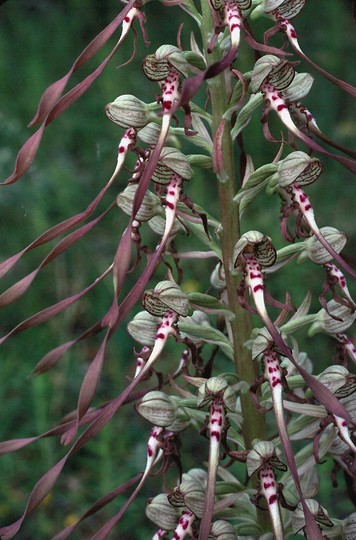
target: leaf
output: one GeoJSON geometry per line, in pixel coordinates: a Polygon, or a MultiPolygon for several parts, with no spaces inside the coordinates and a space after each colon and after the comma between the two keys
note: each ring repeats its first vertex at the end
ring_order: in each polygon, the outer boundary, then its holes
{"type": "Polygon", "coordinates": [[[41,324],[69,307],[101,282],[111,271],[112,267],[111,266],[90,285],[81,291],[39,312],[20,323],[7,334],[0,339],[0,344],[4,343],[8,338],[27,329],[41,324]]]}
{"type": "Polygon", "coordinates": [[[30,127],[43,120],[55,104],[60,96],[71,76],[75,72],[99,52],[117,28],[134,4],[134,0],[132,0],[115,19],[90,42],[75,61],[67,74],[48,87],[41,98],[39,106],[35,116],[29,125],[30,127]]]}
{"type": "Polygon", "coordinates": [[[65,251],[90,231],[108,212],[115,204],[114,202],[108,209],[97,218],[69,235],[60,242],[57,245],[45,258],[38,267],[38,268],[17,282],[6,291],[0,295],[0,309],[12,303],[22,296],[27,290],[37,275],[39,271],[65,251]]]}
{"type": "Polygon", "coordinates": [[[137,474],[137,475],[99,499],[73,524],[67,527],[63,530],[55,535],[52,540],[65,540],[70,537],[72,533],[79,524],[87,518],[93,515],[99,511],[108,504],[112,502],[116,498],[124,493],[140,480],[142,473],[137,474]]]}
{"type": "Polygon", "coordinates": [[[40,128],[27,140],[18,153],[14,170],[10,176],[4,181],[0,183],[0,185],[8,185],[14,183],[24,175],[31,165],[37,152],[45,127],[83,94],[100,74],[119,46],[120,41],[97,69],[82,82],[57,101],[73,72],[77,69],[98,52],[111,36],[135,3],[135,0],[131,0],[113,21],[92,41],[78,58],[66,76],[52,84],[45,92],[42,97],[39,108],[35,116],[30,125],[42,121],[40,128]]]}
{"type": "Polygon", "coordinates": [[[87,370],[82,383],[78,400],[76,423],[65,433],[63,435],[61,440],[63,444],[69,444],[73,439],[77,431],[80,424],[80,421],[88,410],[90,406],[100,379],[106,348],[109,336],[109,332],[108,330],[98,351],[87,370]]]}

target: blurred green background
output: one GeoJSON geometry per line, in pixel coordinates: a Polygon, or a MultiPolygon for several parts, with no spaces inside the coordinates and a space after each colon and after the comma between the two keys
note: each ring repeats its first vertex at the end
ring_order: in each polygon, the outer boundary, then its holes
{"type": "MultiPolygon", "coordinates": [[[[145,6],[151,46],[146,50],[139,35],[136,57],[128,66],[116,69],[130,58],[133,48],[132,34],[100,77],[83,97],[47,128],[37,156],[29,172],[18,183],[1,189],[0,197],[1,261],[21,250],[46,229],[84,209],[110,177],[115,164],[116,147],[123,131],[106,120],[103,107],[122,93],[132,93],[148,102],[154,101],[158,88],[146,82],[141,70],[141,58],[163,43],[175,44],[179,23],[184,20],[183,45],[189,45],[189,30],[195,27],[178,7],[166,8],[156,1],[145,6]]],[[[116,0],[9,0],[0,7],[0,158],[1,181],[12,172],[17,151],[31,132],[26,126],[35,113],[40,96],[48,85],[66,73],[74,60],[93,37],[113,19],[120,8],[116,0]]],[[[2,405],[0,440],[36,435],[47,430],[75,407],[83,375],[100,342],[101,335],[87,340],[70,351],[51,372],[38,377],[29,377],[37,361],[50,349],[75,337],[105,314],[111,302],[113,290],[109,279],[74,306],[45,324],[8,340],[0,350],[0,398],[2,405]]],[[[148,424],[138,417],[133,424],[131,406],[122,411],[98,437],[68,462],[53,492],[43,503],[43,507],[27,520],[16,538],[44,540],[81,515],[94,501],[144,468],[148,424]]],[[[43,270],[27,293],[16,303],[3,310],[0,320],[1,336],[32,314],[80,290],[96,278],[110,264],[126,219],[115,209],[81,242],[43,270]]],[[[355,29],[351,16],[351,0],[310,0],[295,23],[303,49],[313,60],[337,76],[355,84],[355,29]]],[[[23,510],[29,493],[37,479],[65,453],[56,440],[45,439],[0,460],[0,524],[5,525],[17,519],[23,510]]],[[[351,173],[329,159],[323,159],[327,169],[320,180],[308,190],[320,226],[331,225],[346,232],[351,240],[345,251],[350,257],[356,252],[354,222],[355,186],[351,173]]],[[[355,141],[355,107],[351,99],[301,62],[297,69],[311,72],[316,81],[305,103],[314,114],[321,130],[342,144],[352,147],[355,141]]],[[[134,344],[123,329],[109,343],[103,376],[94,405],[112,398],[124,387],[127,373],[132,371],[134,344]]],[[[293,303],[299,303],[309,288],[315,292],[314,309],[319,309],[317,300],[324,272],[306,263],[297,268],[292,267],[269,280],[273,295],[282,301],[285,288],[291,291],[293,303]]],[[[278,230],[279,200],[260,196],[246,214],[242,230],[257,229],[273,237],[278,248],[284,245],[278,230]]],[[[140,540],[153,534],[154,528],[144,516],[144,502],[141,498],[132,513],[127,515],[111,538],[140,540]]],[[[265,141],[261,135],[260,118],[257,114],[246,131],[245,144],[257,167],[273,160],[277,145],[265,141]]],[[[186,190],[191,199],[218,217],[215,188],[210,174],[197,172],[186,190]]],[[[334,352],[334,341],[318,334],[311,342],[301,332],[300,341],[318,366],[330,363],[334,352]]],[[[215,263],[199,263],[184,263],[188,288],[205,292],[209,286],[209,276],[215,263]]],[[[50,249],[45,246],[26,255],[3,281],[1,291],[34,269],[50,249]]],[[[345,499],[343,488],[331,492],[328,477],[324,473],[321,498],[325,504],[332,499],[333,517],[345,517],[353,508],[345,499]]],[[[87,539],[119,508],[120,500],[80,527],[72,538],[87,539]]],[[[70,85],[74,85],[97,66],[114,45],[118,32],[96,57],[72,77],[70,85]]],[[[125,185],[130,174],[123,173],[101,205],[102,210],[125,185]]],[[[241,71],[250,69],[252,56],[247,47],[242,46],[238,66],[241,71]]],[[[201,456],[199,440],[185,458],[184,468],[194,464],[194,454],[201,456]]],[[[269,22],[259,20],[254,27],[260,40],[269,22]]],[[[158,481],[145,489],[145,498],[155,494],[160,485],[158,481]]],[[[322,470],[330,470],[331,464],[327,463],[322,470]]]]}

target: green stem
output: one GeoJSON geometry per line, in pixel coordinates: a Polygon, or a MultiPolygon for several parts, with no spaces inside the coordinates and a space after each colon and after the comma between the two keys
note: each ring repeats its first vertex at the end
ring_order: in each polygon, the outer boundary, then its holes
{"type": "MultiPolygon", "coordinates": [[[[234,247],[240,236],[240,226],[238,206],[233,200],[237,190],[233,147],[230,132],[231,128],[230,123],[226,122],[222,138],[223,174],[219,175],[218,186],[221,225],[220,236],[226,280],[229,308],[235,314],[235,318],[230,322],[234,345],[234,359],[236,371],[240,379],[252,384],[256,377],[256,367],[252,361],[250,352],[244,345],[250,336],[252,328],[251,317],[250,313],[241,307],[238,302],[237,290],[241,277],[231,271],[234,247]]],[[[248,393],[242,393],[241,398],[241,403],[244,422],[242,428],[246,449],[252,448],[252,440],[256,438],[265,439],[266,435],[264,416],[257,411],[248,393]]],[[[215,136],[224,113],[228,108],[224,73],[208,81],[213,123],[213,136],[215,136]]],[[[203,20],[201,30],[204,42],[205,49],[207,49],[207,37],[211,31],[212,26],[209,2],[201,0],[203,20]]],[[[215,49],[213,53],[207,56],[209,64],[219,60],[219,53],[215,49]]]]}
{"type": "MultiPolygon", "coordinates": [[[[249,339],[252,329],[251,314],[239,305],[237,291],[241,276],[231,271],[232,266],[234,246],[240,237],[240,224],[238,206],[233,200],[237,191],[237,187],[232,139],[230,134],[231,128],[230,122],[226,121],[221,141],[221,146],[223,171],[218,176],[218,189],[221,225],[220,237],[225,274],[229,309],[235,314],[235,318],[230,322],[234,348],[234,362],[236,372],[241,380],[246,381],[249,385],[253,383],[257,375],[256,365],[252,361],[251,354],[244,344],[249,339]]],[[[264,440],[266,439],[265,417],[257,410],[250,397],[248,392],[240,394],[243,419],[242,432],[246,449],[251,449],[253,439],[258,438],[264,440]]],[[[213,138],[217,132],[224,114],[228,107],[224,73],[207,81],[208,82],[213,122],[213,138]]],[[[212,29],[212,24],[210,8],[208,0],[202,0],[201,4],[203,16],[201,30],[205,51],[207,51],[207,41],[212,29]]],[[[269,529],[269,519],[264,512],[258,511],[258,521],[265,531],[269,529]]],[[[215,48],[212,54],[206,54],[207,62],[212,63],[219,60],[219,53],[215,48]]]]}

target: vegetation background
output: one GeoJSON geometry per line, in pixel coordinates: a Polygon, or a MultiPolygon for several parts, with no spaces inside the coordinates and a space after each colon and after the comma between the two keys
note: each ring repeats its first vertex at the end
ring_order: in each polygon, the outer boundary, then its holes
{"type": "MultiPolygon", "coordinates": [[[[146,87],[140,60],[163,43],[176,44],[176,33],[180,20],[188,21],[183,30],[183,42],[187,46],[191,23],[178,7],[166,8],[156,1],[145,6],[151,47],[147,50],[139,37],[136,57],[128,66],[116,69],[130,58],[133,48],[132,35],[87,93],[47,129],[34,164],[25,177],[14,185],[2,188],[0,195],[0,260],[19,251],[46,229],[85,208],[111,175],[121,130],[106,120],[103,107],[122,93],[131,93],[148,102],[153,101],[152,86],[146,87]]],[[[111,21],[121,7],[116,0],[9,0],[0,7],[0,168],[2,181],[12,172],[17,151],[31,132],[26,126],[34,114],[41,94],[49,84],[63,75],[90,40],[111,21]]],[[[53,371],[38,377],[30,376],[35,364],[48,350],[76,336],[103,314],[111,300],[112,288],[109,280],[61,315],[48,323],[12,338],[0,350],[0,440],[43,433],[75,407],[80,384],[87,365],[97,349],[99,337],[88,340],[68,353],[53,371]]],[[[31,517],[18,534],[19,540],[45,540],[83,513],[95,500],[143,469],[149,425],[139,418],[132,422],[132,406],[122,410],[94,441],[70,460],[51,495],[45,501],[41,510],[31,517]]],[[[109,265],[126,220],[118,211],[113,211],[89,236],[42,271],[22,300],[2,311],[0,319],[1,336],[30,315],[83,288],[109,265]]],[[[355,28],[351,15],[351,0],[309,0],[295,23],[303,49],[317,63],[338,77],[355,85],[355,28]]],[[[0,524],[8,524],[20,516],[34,482],[64,453],[57,440],[45,439],[19,452],[0,458],[0,524]]],[[[356,253],[354,211],[355,187],[350,173],[328,158],[326,174],[308,190],[320,226],[328,224],[346,232],[352,240],[347,247],[347,254],[356,253]]],[[[351,99],[302,63],[297,71],[310,71],[315,78],[315,84],[305,103],[315,116],[321,130],[345,146],[353,147],[355,140],[355,106],[351,99]]],[[[132,341],[123,328],[110,343],[102,382],[94,405],[113,397],[125,386],[126,376],[133,362],[132,341]]],[[[316,291],[320,289],[322,271],[301,265],[297,273],[286,272],[283,284],[271,278],[270,286],[277,297],[287,288],[297,304],[305,293],[305,284],[316,291]]],[[[278,200],[261,198],[246,215],[243,230],[258,229],[278,239],[278,200]]],[[[137,501],[134,511],[127,514],[113,538],[138,540],[152,536],[153,528],[145,517],[144,499],[137,501]]],[[[272,160],[277,148],[262,138],[258,114],[245,134],[247,151],[253,155],[256,167],[272,160]]],[[[327,474],[333,464],[326,463],[324,469],[322,497],[326,507],[333,509],[333,517],[343,517],[354,510],[342,487],[333,491],[327,474]]],[[[216,215],[214,178],[197,173],[189,187],[189,197],[216,215]]],[[[48,246],[27,255],[3,281],[1,291],[37,266],[48,250],[48,246]]],[[[312,344],[301,336],[309,355],[330,361],[335,344],[325,336],[315,336],[312,344]]],[[[203,273],[192,265],[186,267],[189,288],[204,291],[209,287],[210,266],[203,273]]],[[[76,538],[85,539],[113,514],[119,503],[115,503],[79,529],[76,538]]],[[[115,40],[115,35],[99,56],[72,77],[73,85],[105,57],[115,40]]],[[[251,52],[242,45],[238,67],[243,72],[251,67],[251,52]]],[[[198,438],[188,449],[187,468],[201,452],[198,438]]],[[[125,187],[125,173],[113,187],[106,202],[125,187]]],[[[259,20],[255,26],[260,39],[266,24],[259,20]]],[[[145,497],[155,494],[154,488],[147,487],[145,497]]]]}

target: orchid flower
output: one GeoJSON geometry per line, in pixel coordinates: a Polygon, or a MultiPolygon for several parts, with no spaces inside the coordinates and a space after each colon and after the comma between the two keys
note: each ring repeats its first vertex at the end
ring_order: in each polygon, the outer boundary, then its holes
{"type": "Polygon", "coordinates": [[[192,535],[192,525],[196,517],[192,511],[188,510],[184,510],[180,518],[177,526],[173,533],[172,540],[182,540],[188,535],[192,535]]]}
{"type": "Polygon", "coordinates": [[[162,454],[162,450],[160,450],[160,437],[163,431],[163,428],[155,426],[152,430],[147,445],[147,457],[146,466],[140,481],[128,499],[118,513],[112,518],[96,533],[91,538],[91,540],[104,540],[109,533],[120,520],[141,489],[144,483],[156,462],[159,460],[162,454]]]}
{"type": "MultiPolygon", "coordinates": [[[[263,350],[264,374],[263,380],[268,381],[270,387],[274,412],[279,434],[286,456],[288,463],[293,455],[293,451],[288,433],[284,415],[283,396],[283,388],[286,384],[284,370],[281,368],[279,356],[271,346],[263,350]]],[[[261,493],[266,498],[276,538],[284,538],[283,533],[283,529],[281,525],[279,512],[277,488],[272,468],[268,465],[260,469],[261,493]]],[[[257,384],[251,387],[251,391],[255,392],[257,388],[257,384]]],[[[264,381],[259,380],[258,386],[264,381]]]]}
{"type": "Polygon", "coordinates": [[[326,304],[325,296],[330,288],[333,292],[333,298],[337,301],[346,305],[352,309],[356,310],[356,305],[352,298],[350,293],[348,287],[346,279],[344,275],[336,265],[328,261],[324,266],[327,274],[326,282],[323,287],[323,291],[321,297],[323,299],[322,304],[324,308],[326,304]],[[342,297],[339,297],[334,291],[335,285],[338,285],[342,293],[342,297]]]}
{"type": "Polygon", "coordinates": [[[284,540],[285,537],[280,512],[279,503],[281,487],[276,481],[273,468],[277,468],[285,471],[286,467],[279,458],[276,449],[272,443],[268,441],[261,441],[254,444],[253,449],[247,454],[247,467],[248,475],[251,476],[258,471],[259,487],[257,495],[255,499],[257,505],[259,500],[262,496],[266,501],[272,524],[274,536],[275,540],[284,540]]]}
{"type": "Polygon", "coordinates": [[[166,531],[163,529],[159,528],[154,535],[153,534],[152,540],[168,540],[167,531],[166,531]]]}
{"type": "Polygon", "coordinates": [[[336,142],[321,131],[312,113],[299,101],[292,100],[286,95],[286,102],[294,122],[299,129],[310,132],[329,145],[345,153],[354,159],[356,156],[356,151],[346,147],[336,142]]]}
{"type": "Polygon", "coordinates": [[[341,346],[345,351],[353,362],[356,364],[356,347],[351,339],[344,333],[339,333],[335,335],[337,339],[341,345],[341,346]]]}
{"type": "Polygon", "coordinates": [[[231,44],[231,48],[237,52],[239,48],[240,44],[240,36],[241,32],[242,18],[241,9],[246,9],[250,6],[251,2],[250,0],[244,1],[245,0],[236,1],[225,1],[225,22],[229,28],[231,44]]]}
{"type": "MultiPolygon", "coordinates": [[[[333,258],[348,271],[351,276],[356,277],[356,272],[350,267],[333,247],[325,238],[315,220],[314,211],[308,197],[303,190],[301,186],[306,186],[314,182],[318,179],[323,169],[322,163],[316,158],[312,158],[303,152],[293,152],[279,163],[277,172],[273,175],[269,182],[271,187],[275,186],[284,200],[284,204],[282,208],[282,231],[285,230],[284,220],[292,213],[297,213],[297,223],[301,223],[300,215],[304,220],[310,230],[333,258]]],[[[336,275],[338,271],[334,269],[333,279],[340,279],[339,283],[342,284],[345,279],[342,274],[337,278],[336,275]]],[[[291,240],[287,231],[286,239],[291,240]]],[[[343,291],[347,296],[347,291],[343,287],[343,291]]],[[[297,232],[301,235],[301,229],[297,232]]]]}
{"type": "Polygon", "coordinates": [[[265,107],[262,120],[266,138],[271,139],[266,118],[268,113],[273,110],[291,133],[312,149],[329,156],[342,164],[352,172],[356,172],[356,162],[348,158],[336,154],[332,154],[319,145],[310,137],[300,130],[294,122],[291,115],[287,102],[283,95],[283,90],[287,89],[293,81],[295,74],[293,64],[272,55],[266,55],[260,59],[255,64],[251,79],[251,88],[254,93],[262,92],[265,102],[265,107]]]}
{"type": "Polygon", "coordinates": [[[334,84],[341,88],[353,97],[356,97],[356,88],[349,84],[335,77],[313,62],[302,50],[299,44],[296,31],[289,19],[297,15],[303,7],[305,3],[305,0],[282,0],[272,1],[271,4],[275,3],[278,7],[272,10],[271,14],[277,24],[277,28],[284,32],[293,48],[302,58],[305,61],[334,84]]]}
{"type": "Polygon", "coordinates": [[[224,378],[218,377],[209,378],[199,389],[198,400],[198,407],[210,405],[210,411],[208,421],[207,431],[209,438],[209,455],[207,484],[202,523],[200,529],[199,540],[206,540],[210,531],[215,499],[215,488],[217,471],[219,463],[219,459],[220,447],[223,433],[226,428],[225,423],[225,413],[226,407],[234,412],[236,399],[233,391],[224,378]]]}
{"type": "Polygon", "coordinates": [[[150,171],[147,175],[153,170],[158,160],[169,131],[171,120],[173,116],[180,99],[180,81],[181,73],[187,76],[188,65],[180,51],[177,47],[163,45],[153,55],[149,55],[144,59],[143,66],[143,71],[149,80],[157,82],[162,89],[162,95],[160,99],[162,106],[162,121],[161,130],[156,143],[154,151],[150,159],[150,171]]]}
{"type": "MultiPolygon", "coordinates": [[[[255,304],[258,313],[265,325],[275,344],[281,351],[293,364],[304,378],[309,387],[313,389],[313,393],[321,402],[330,404],[333,402],[332,406],[334,411],[342,409],[341,416],[345,419],[350,419],[350,417],[333,394],[329,391],[296,362],[290,350],[286,345],[282,337],[276,328],[269,316],[265,305],[264,292],[265,287],[262,272],[264,266],[267,267],[275,262],[276,258],[276,253],[270,239],[257,231],[251,231],[248,233],[243,234],[235,246],[234,253],[235,267],[238,266],[245,271],[246,279],[246,283],[248,286],[255,304]]],[[[314,530],[313,534],[318,535],[315,523],[310,517],[309,511],[306,505],[301,488],[294,456],[290,446],[290,442],[287,433],[281,439],[281,440],[288,462],[294,480],[307,518],[308,526],[314,530]]],[[[279,391],[279,378],[276,374],[275,384],[279,391]]],[[[284,424],[280,423],[280,427],[283,431],[284,424]]]]}

